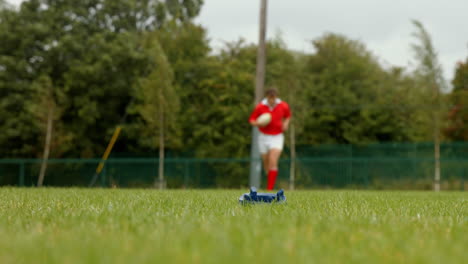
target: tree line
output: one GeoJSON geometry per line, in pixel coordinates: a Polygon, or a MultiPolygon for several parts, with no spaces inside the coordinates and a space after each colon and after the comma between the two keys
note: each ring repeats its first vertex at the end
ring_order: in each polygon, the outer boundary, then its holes
{"type": "MultiPolygon", "coordinates": [[[[247,157],[250,149],[250,128],[247,120],[253,105],[257,46],[241,40],[229,43],[219,50],[212,50],[205,28],[193,21],[202,8],[203,0],[60,0],[28,0],[16,10],[0,3],[0,157],[5,158],[38,158],[44,156],[44,141],[50,151],[46,156],[56,158],[71,157],[92,158],[101,157],[117,125],[123,129],[114,148],[114,155],[131,156],[155,156],[159,148],[165,149],[168,156],[206,157],[247,157]]],[[[293,113],[294,137],[297,145],[320,144],[364,144],[378,142],[418,142],[439,140],[468,141],[468,58],[459,63],[449,91],[429,35],[420,22],[413,21],[415,35],[413,43],[415,70],[398,67],[384,67],[362,42],[334,33],[326,33],[312,41],[314,53],[304,53],[290,50],[279,37],[272,38],[267,45],[266,85],[278,86],[282,98],[290,103],[293,113]]]]}

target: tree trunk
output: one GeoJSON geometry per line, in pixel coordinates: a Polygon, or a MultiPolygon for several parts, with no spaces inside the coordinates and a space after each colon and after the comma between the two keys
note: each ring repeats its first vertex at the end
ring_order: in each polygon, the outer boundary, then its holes
{"type": "Polygon", "coordinates": [[[164,160],[165,156],[164,147],[165,149],[164,140],[164,111],[162,101],[162,96],[160,96],[160,101],[159,122],[159,127],[160,131],[159,140],[159,160],[158,181],[158,188],[161,190],[165,188],[164,175],[164,160]]]}
{"type": "Polygon", "coordinates": [[[440,177],[441,173],[440,162],[440,143],[439,122],[438,115],[436,112],[434,115],[434,163],[435,161],[434,170],[435,168],[434,175],[434,191],[438,192],[439,190],[440,192],[440,177]]]}
{"type": "Polygon", "coordinates": [[[42,187],[47,167],[48,160],[50,151],[50,146],[52,134],[53,126],[53,120],[54,110],[53,106],[50,106],[49,109],[47,117],[47,121],[46,136],[44,149],[43,158],[41,165],[40,171],[37,184],[38,187],[42,187]]]}
{"type": "Polygon", "coordinates": [[[441,175],[440,160],[440,113],[439,115],[440,107],[440,91],[437,85],[433,84],[433,91],[435,98],[435,104],[436,108],[433,112],[433,117],[434,129],[433,133],[434,139],[434,191],[439,192],[440,190],[440,179],[441,175]]]}

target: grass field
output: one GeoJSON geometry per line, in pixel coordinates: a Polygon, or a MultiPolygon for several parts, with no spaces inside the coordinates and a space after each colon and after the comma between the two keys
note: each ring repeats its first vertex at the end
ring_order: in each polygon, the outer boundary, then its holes
{"type": "Polygon", "coordinates": [[[468,217],[466,193],[340,191],[306,191],[286,192],[287,204],[275,205],[240,206],[236,200],[244,191],[223,190],[201,191],[172,191],[101,189],[28,189],[0,188],[0,263],[244,263],[248,262],[257,263],[468,263],[468,217]]]}

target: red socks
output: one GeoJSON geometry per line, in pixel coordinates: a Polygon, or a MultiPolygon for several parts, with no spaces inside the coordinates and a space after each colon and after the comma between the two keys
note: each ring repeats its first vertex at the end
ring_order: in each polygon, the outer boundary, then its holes
{"type": "Polygon", "coordinates": [[[273,190],[276,180],[278,173],[278,171],[276,170],[271,170],[268,172],[267,181],[267,190],[273,190]]]}

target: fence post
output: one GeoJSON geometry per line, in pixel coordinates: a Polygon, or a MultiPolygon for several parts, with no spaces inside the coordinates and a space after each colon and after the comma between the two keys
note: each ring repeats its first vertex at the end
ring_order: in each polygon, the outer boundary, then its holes
{"type": "Polygon", "coordinates": [[[366,167],[365,172],[366,172],[364,180],[366,189],[369,189],[369,177],[370,173],[369,170],[370,172],[369,165],[369,160],[367,159],[363,161],[365,164],[365,169],[366,167]]]}
{"type": "Polygon", "coordinates": [[[189,162],[187,158],[185,160],[185,164],[184,179],[184,187],[186,190],[188,185],[189,171],[189,162]]]}
{"type": "Polygon", "coordinates": [[[24,186],[25,170],[25,164],[23,160],[21,160],[19,164],[19,186],[22,187],[24,186]]]}
{"type": "Polygon", "coordinates": [[[103,170],[101,174],[101,187],[105,187],[105,182],[107,174],[107,167],[109,166],[104,166],[103,170]]]}
{"type": "Polygon", "coordinates": [[[464,191],[465,190],[464,186],[465,184],[464,182],[467,169],[465,168],[464,167],[463,172],[461,176],[461,191],[464,191]]]}
{"type": "Polygon", "coordinates": [[[354,176],[353,177],[354,171],[354,160],[353,145],[350,145],[350,160],[351,158],[350,166],[350,170],[348,176],[348,183],[346,184],[350,185],[353,180],[354,176]]]}

